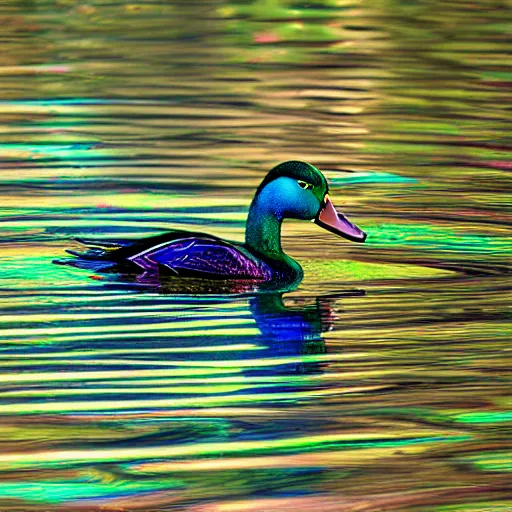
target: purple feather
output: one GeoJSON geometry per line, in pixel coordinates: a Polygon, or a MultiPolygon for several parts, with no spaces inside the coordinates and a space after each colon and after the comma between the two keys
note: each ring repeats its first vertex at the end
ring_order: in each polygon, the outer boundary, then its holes
{"type": "Polygon", "coordinates": [[[267,264],[252,257],[242,249],[221,240],[208,238],[188,237],[165,242],[127,258],[146,271],[157,272],[159,265],[167,267],[178,276],[192,272],[198,272],[233,279],[254,279],[267,281],[271,279],[272,271],[267,264]]]}

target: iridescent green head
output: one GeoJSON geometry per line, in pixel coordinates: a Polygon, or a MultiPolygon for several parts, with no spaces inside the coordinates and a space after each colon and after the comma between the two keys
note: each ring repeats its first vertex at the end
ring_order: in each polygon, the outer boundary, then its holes
{"type": "Polygon", "coordinates": [[[272,216],[280,222],[286,218],[313,220],[322,227],[338,235],[353,241],[362,242],[366,239],[366,234],[353,224],[344,216],[336,211],[328,195],[328,184],[322,173],[313,165],[299,161],[289,161],[279,164],[270,171],[257,189],[251,210],[255,210],[272,216]]]}
{"type": "Polygon", "coordinates": [[[288,161],[278,165],[269,172],[256,191],[255,200],[262,201],[267,205],[268,210],[272,212],[277,219],[291,218],[307,220],[311,220],[315,218],[328,191],[327,181],[320,171],[308,163],[297,161],[288,161]]]}

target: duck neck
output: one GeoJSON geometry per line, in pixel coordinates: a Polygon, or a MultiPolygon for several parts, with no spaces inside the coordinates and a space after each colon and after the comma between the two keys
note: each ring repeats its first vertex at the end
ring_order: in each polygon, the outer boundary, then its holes
{"type": "Polygon", "coordinates": [[[281,229],[282,219],[278,218],[273,210],[271,202],[266,200],[265,195],[261,194],[256,196],[251,204],[247,220],[245,241],[247,246],[255,252],[274,259],[282,259],[285,257],[281,245],[281,229]]]}

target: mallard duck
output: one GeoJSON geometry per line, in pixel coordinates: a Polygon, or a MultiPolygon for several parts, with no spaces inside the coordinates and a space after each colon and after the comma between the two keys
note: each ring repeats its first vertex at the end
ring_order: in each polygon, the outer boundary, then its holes
{"type": "Polygon", "coordinates": [[[267,175],[257,189],[249,210],[246,226],[245,243],[227,241],[208,234],[177,230],[136,241],[127,241],[112,243],[79,239],[90,249],[83,253],[68,251],[83,261],[95,262],[95,270],[136,273],[152,276],[168,276],[212,280],[286,283],[299,282],[304,273],[299,263],[284,253],[281,244],[281,227],[283,220],[288,218],[310,220],[335,234],[355,242],[365,242],[366,234],[335,209],[328,193],[328,184],[322,173],[312,165],[298,161],[287,161],[276,166],[267,175]]]}

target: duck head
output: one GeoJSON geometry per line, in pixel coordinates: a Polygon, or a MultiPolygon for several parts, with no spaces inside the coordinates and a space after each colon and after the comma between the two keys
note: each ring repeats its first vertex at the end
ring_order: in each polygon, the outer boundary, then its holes
{"type": "Polygon", "coordinates": [[[279,164],[270,171],[258,188],[251,209],[255,206],[273,216],[279,223],[286,218],[310,220],[327,230],[339,236],[355,242],[365,242],[367,234],[364,232],[335,209],[328,193],[328,184],[322,173],[316,168],[308,163],[297,161],[290,161],[279,164]]]}

